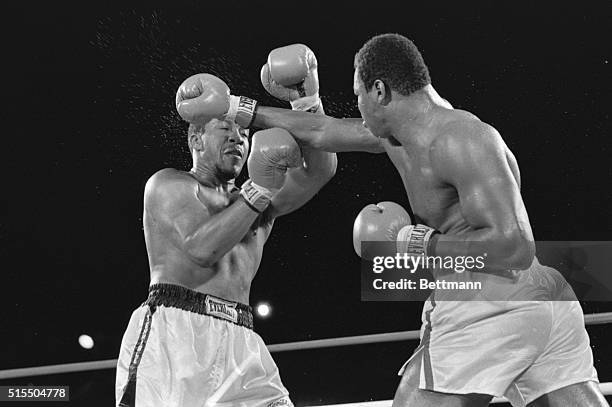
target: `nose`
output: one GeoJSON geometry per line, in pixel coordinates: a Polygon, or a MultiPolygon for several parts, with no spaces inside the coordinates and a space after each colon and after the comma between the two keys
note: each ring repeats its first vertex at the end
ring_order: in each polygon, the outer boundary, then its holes
{"type": "Polygon", "coordinates": [[[243,139],[239,132],[239,130],[237,126],[234,126],[231,131],[230,133],[229,140],[234,143],[237,144],[244,144],[244,140],[243,139]]]}

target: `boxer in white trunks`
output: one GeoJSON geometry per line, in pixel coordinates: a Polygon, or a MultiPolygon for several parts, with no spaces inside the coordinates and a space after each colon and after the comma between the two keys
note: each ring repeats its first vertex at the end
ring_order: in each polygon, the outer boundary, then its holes
{"type": "MultiPolygon", "coordinates": [[[[261,106],[249,98],[229,95],[229,88],[217,93],[218,84],[215,80],[205,85],[197,98],[205,101],[200,114],[235,118],[245,125],[259,128],[280,127],[289,131],[301,144],[330,152],[363,151],[378,153],[386,152],[400,174],[415,217],[413,225],[405,212],[397,211],[397,217],[380,209],[379,221],[356,231],[356,241],[379,240],[397,241],[398,250],[410,255],[477,256],[482,254],[482,242],[488,245],[487,265],[493,284],[472,301],[453,301],[452,297],[438,298],[435,290],[424,306],[421,345],[401,370],[402,378],[394,399],[394,406],[487,406],[493,396],[507,396],[514,406],[608,406],[597,385],[597,376],[579,302],[567,300],[566,283],[557,271],[538,264],[532,230],[520,192],[520,174],[516,160],[497,131],[469,112],[455,109],[434,90],[427,68],[419,51],[410,40],[398,34],[386,34],[370,39],[357,54],[355,60],[354,89],[362,119],[338,119],[261,106]],[[525,296],[525,289],[539,294],[531,300],[525,296]]],[[[268,60],[271,83],[284,84],[284,76],[275,77],[275,60],[268,60]]]]}
{"type": "MultiPolygon", "coordinates": [[[[183,84],[177,94],[177,109],[182,116],[189,119],[188,141],[193,160],[193,168],[189,171],[163,169],[152,176],[145,186],[143,223],[150,268],[149,298],[132,315],[122,341],[116,375],[116,402],[118,406],[177,407],[225,406],[262,407],[292,406],[288,391],[282,384],[277,367],[260,336],[253,331],[253,318],[249,300],[250,287],[259,267],[264,247],[276,218],[294,211],[312,198],[335,173],[337,162],[335,154],[299,146],[286,130],[277,128],[257,132],[250,141],[247,130],[232,119],[189,116],[189,112],[199,110],[190,97],[207,75],[196,75],[183,84]],[[239,188],[233,185],[248,157],[249,180],[239,188]]],[[[308,81],[308,90],[301,89],[301,95],[318,95],[318,79],[309,71],[298,82],[308,81]]],[[[294,96],[286,94],[286,100],[292,102],[294,96]]],[[[322,106],[318,103],[318,112],[323,113],[322,106]]]]}

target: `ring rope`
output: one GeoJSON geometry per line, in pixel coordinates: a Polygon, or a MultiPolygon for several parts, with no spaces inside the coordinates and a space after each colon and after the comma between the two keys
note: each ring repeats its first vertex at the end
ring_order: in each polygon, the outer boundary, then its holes
{"type": "MultiPolygon", "coordinates": [[[[412,331],[405,331],[386,333],[324,339],[284,343],[280,344],[273,344],[268,346],[269,352],[279,352],[297,350],[303,350],[336,346],[357,345],[382,342],[387,342],[409,340],[419,339],[420,330],[414,330],[412,331]]],[[[588,314],[584,316],[585,325],[603,324],[612,322],[612,312],[595,314],[588,314]]]]}
{"type": "MultiPolygon", "coordinates": [[[[405,331],[344,337],[293,342],[267,345],[270,352],[280,352],[352,345],[409,340],[419,339],[419,330],[413,330],[411,331],[405,331]]],[[[117,359],[61,364],[33,367],[0,370],[0,380],[14,378],[86,371],[116,368],[117,359]]],[[[603,313],[584,314],[585,325],[591,325],[604,324],[612,322],[612,312],[607,312],[603,313]]]]}

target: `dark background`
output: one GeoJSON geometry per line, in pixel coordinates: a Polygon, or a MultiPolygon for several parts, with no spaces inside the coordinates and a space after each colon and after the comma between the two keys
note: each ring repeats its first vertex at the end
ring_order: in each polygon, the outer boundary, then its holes
{"type": "MultiPolygon", "coordinates": [[[[208,72],[223,78],[235,94],[251,96],[266,105],[285,106],[267,95],[259,83],[259,71],[271,49],[296,42],[306,43],[318,56],[321,93],[327,114],[339,117],[359,116],[352,90],[353,53],[374,33],[399,32],[414,40],[424,54],[436,90],[457,108],[467,109],[497,128],[517,157],[522,170],[522,192],[537,240],[610,240],[611,177],[608,100],[610,93],[609,44],[610,6],[603,3],[584,5],[496,6],[474,3],[467,8],[376,2],[336,8],[330,2],[246,4],[197,2],[171,6],[43,5],[12,6],[4,29],[5,65],[15,73],[5,78],[4,191],[0,235],[2,277],[0,369],[115,358],[130,314],[147,297],[148,267],[142,231],[142,190],[148,177],[163,167],[189,169],[190,158],[186,142],[186,127],[174,109],[174,93],[183,79],[195,73],[208,72]],[[90,350],[81,349],[76,341],[81,332],[93,336],[96,346],[90,350]]],[[[409,206],[398,175],[385,155],[340,154],[337,176],[306,206],[276,222],[251,292],[251,304],[267,300],[273,307],[271,318],[256,320],[256,331],[269,343],[416,329],[420,328],[421,303],[360,303],[359,260],[352,249],[352,221],[365,204],[387,200],[409,206]]],[[[334,403],[392,398],[399,379],[395,373],[416,346],[416,341],[275,354],[284,382],[296,403],[334,403]]],[[[80,373],[0,381],[0,385],[33,383],[71,385],[72,405],[94,406],[112,405],[114,397],[114,369],[80,373]]],[[[588,327],[601,382],[612,381],[612,370],[608,364],[612,350],[605,325],[588,327]]],[[[585,313],[612,311],[610,302],[582,303],[585,313]]]]}

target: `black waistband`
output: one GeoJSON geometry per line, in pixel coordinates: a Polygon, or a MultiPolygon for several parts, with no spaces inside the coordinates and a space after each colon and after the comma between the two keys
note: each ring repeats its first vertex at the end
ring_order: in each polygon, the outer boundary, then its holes
{"type": "Polygon", "coordinates": [[[252,308],[248,305],[224,299],[192,290],[185,287],[171,284],[159,283],[150,285],[148,298],[143,305],[174,307],[184,310],[225,320],[253,330],[253,319],[252,308]]]}

